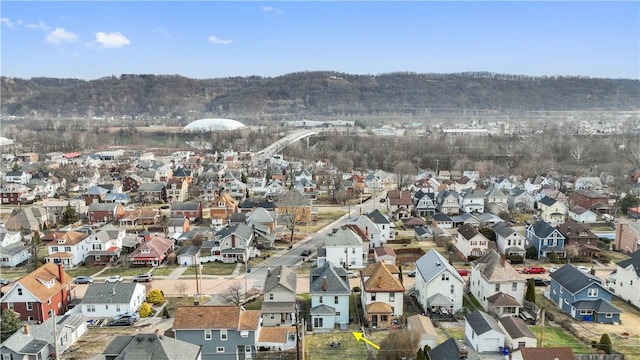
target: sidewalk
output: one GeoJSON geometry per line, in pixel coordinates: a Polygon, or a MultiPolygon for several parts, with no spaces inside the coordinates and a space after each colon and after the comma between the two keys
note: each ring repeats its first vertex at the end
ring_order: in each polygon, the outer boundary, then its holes
{"type": "Polygon", "coordinates": [[[183,274],[189,267],[185,266],[179,266],[170,273],[165,279],[170,280],[175,280],[180,278],[183,274]]]}

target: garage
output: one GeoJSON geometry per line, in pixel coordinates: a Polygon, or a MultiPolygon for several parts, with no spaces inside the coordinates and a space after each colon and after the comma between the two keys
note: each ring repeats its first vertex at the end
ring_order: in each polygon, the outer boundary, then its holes
{"type": "Polygon", "coordinates": [[[504,345],[500,344],[500,339],[496,338],[487,338],[481,343],[480,344],[482,348],[478,350],[480,351],[478,352],[498,352],[500,347],[504,345]]]}

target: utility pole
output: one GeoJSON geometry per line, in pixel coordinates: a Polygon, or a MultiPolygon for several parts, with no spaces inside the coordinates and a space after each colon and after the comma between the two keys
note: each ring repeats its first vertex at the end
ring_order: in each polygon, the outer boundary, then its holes
{"type": "Polygon", "coordinates": [[[198,304],[196,305],[201,305],[200,302],[200,292],[199,273],[199,264],[196,263],[198,262],[194,262],[195,270],[196,291],[194,302],[197,300],[198,304]]]}
{"type": "Polygon", "coordinates": [[[545,324],[545,308],[543,308],[542,311],[542,323],[541,332],[540,343],[539,347],[543,347],[544,330],[545,324]]]}
{"type": "Polygon", "coordinates": [[[59,352],[58,343],[56,323],[56,313],[54,309],[52,318],[53,324],[53,331],[54,351],[54,360],[58,360],[59,358],[59,352]]]}

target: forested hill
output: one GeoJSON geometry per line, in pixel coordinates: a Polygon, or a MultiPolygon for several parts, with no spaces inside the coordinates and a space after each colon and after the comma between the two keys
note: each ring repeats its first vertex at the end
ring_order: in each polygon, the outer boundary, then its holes
{"type": "Polygon", "coordinates": [[[1,115],[27,116],[36,113],[40,116],[113,116],[126,115],[183,116],[192,113],[222,116],[264,114],[312,116],[377,115],[388,113],[403,114],[423,113],[427,109],[566,110],[640,110],[640,81],[625,79],[606,79],[579,77],[534,77],[488,73],[435,74],[393,73],[377,75],[354,75],[332,72],[299,72],[276,77],[236,77],[212,79],[193,79],[175,75],[127,75],[107,77],[89,81],[74,79],[39,78],[25,79],[1,77],[1,115]]]}

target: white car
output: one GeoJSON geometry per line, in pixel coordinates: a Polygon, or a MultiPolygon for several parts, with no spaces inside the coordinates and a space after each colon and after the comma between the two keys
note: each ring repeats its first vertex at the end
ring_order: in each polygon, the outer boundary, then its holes
{"type": "Polygon", "coordinates": [[[587,267],[583,266],[576,266],[576,270],[577,269],[582,272],[585,273],[590,273],[591,269],[587,267]]]}
{"type": "Polygon", "coordinates": [[[118,275],[114,275],[112,276],[111,276],[104,281],[107,283],[115,283],[122,282],[123,280],[122,276],[118,275]]]}
{"type": "Polygon", "coordinates": [[[553,267],[549,268],[549,273],[553,273],[558,270],[558,267],[553,267]]]}
{"type": "Polygon", "coordinates": [[[351,278],[357,278],[359,276],[358,273],[359,272],[351,271],[346,272],[348,273],[348,277],[351,278]]]}

